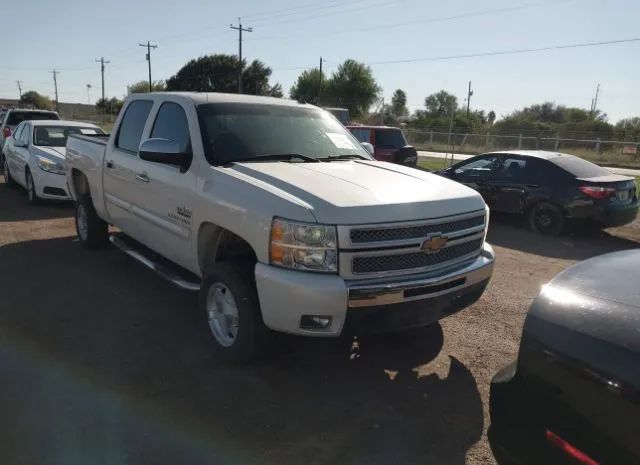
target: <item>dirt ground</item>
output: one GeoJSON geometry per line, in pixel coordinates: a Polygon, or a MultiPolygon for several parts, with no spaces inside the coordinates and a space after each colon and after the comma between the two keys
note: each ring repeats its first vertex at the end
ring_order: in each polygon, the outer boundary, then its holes
{"type": "Polygon", "coordinates": [[[476,305],[429,328],[404,337],[368,336],[355,341],[281,338],[276,350],[267,359],[244,367],[222,363],[211,354],[207,332],[198,323],[195,294],[175,289],[115,249],[85,252],[75,240],[71,206],[63,205],[28,206],[22,192],[0,184],[0,459],[2,464],[248,464],[494,464],[487,439],[489,382],[496,371],[516,357],[523,322],[528,306],[542,284],[576,261],[607,252],[640,246],[640,223],[603,232],[574,231],[558,239],[534,235],[507,218],[494,218],[488,235],[497,252],[496,272],[486,293],[476,305]]]}

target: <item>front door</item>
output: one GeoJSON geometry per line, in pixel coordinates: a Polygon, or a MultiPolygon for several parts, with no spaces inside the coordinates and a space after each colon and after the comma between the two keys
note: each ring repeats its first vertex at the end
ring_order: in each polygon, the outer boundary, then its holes
{"type": "Polygon", "coordinates": [[[106,209],[112,222],[125,233],[137,239],[140,237],[132,207],[136,193],[136,174],[142,170],[141,161],[138,157],[138,151],[143,132],[147,122],[153,104],[152,100],[134,100],[127,107],[121,121],[113,146],[108,148],[105,157],[103,171],[103,186],[106,209]]]}
{"type": "Polygon", "coordinates": [[[165,101],[157,110],[148,137],[174,140],[180,147],[180,152],[185,154],[185,168],[141,160],[139,176],[143,177],[142,181],[138,180],[135,185],[135,198],[141,200],[133,205],[133,213],[137,217],[138,225],[144,243],[165,257],[186,268],[190,263],[192,219],[194,196],[196,162],[192,154],[192,140],[199,136],[196,131],[191,135],[187,117],[187,111],[194,111],[194,121],[196,116],[193,108],[184,108],[180,103],[165,101]]]}
{"type": "Polygon", "coordinates": [[[482,155],[459,163],[451,167],[447,172],[449,177],[478,191],[482,196],[488,206],[493,209],[496,201],[495,192],[491,182],[493,174],[498,165],[500,159],[495,155],[482,155]]]}
{"type": "Polygon", "coordinates": [[[494,171],[489,182],[493,194],[494,200],[492,207],[495,211],[510,213],[521,213],[524,209],[524,204],[526,196],[526,188],[525,183],[527,168],[527,159],[520,157],[508,155],[501,157],[498,168],[494,171]]]}

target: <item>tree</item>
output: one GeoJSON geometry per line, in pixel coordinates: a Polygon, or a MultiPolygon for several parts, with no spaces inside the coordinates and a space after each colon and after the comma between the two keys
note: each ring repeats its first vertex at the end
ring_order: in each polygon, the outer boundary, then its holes
{"type": "Polygon", "coordinates": [[[20,99],[21,103],[29,105],[33,105],[37,109],[51,110],[54,106],[53,102],[46,96],[42,95],[35,91],[31,90],[23,93],[20,99]]]}
{"type": "MultiPolygon", "coordinates": [[[[149,92],[149,80],[143,80],[135,83],[131,85],[127,86],[128,91],[128,95],[136,93],[145,93],[149,92]]],[[[161,81],[152,81],[152,91],[157,92],[161,92],[166,90],[166,85],[164,81],[160,80],[161,81]]]]}
{"type": "Polygon", "coordinates": [[[346,59],[332,75],[327,86],[327,101],[334,105],[346,108],[349,110],[351,117],[357,118],[367,113],[372,104],[378,100],[378,96],[381,90],[374,77],[371,68],[362,63],[356,61],[352,59],[346,59]]]}
{"type": "Polygon", "coordinates": [[[439,92],[432,94],[425,98],[425,106],[429,115],[434,116],[450,116],[452,112],[456,112],[458,109],[458,102],[457,97],[443,90],[439,91],[439,92]]]}
{"type": "Polygon", "coordinates": [[[487,121],[490,126],[493,125],[496,119],[496,115],[494,111],[492,110],[488,113],[487,117],[487,121]]]}
{"type": "Polygon", "coordinates": [[[319,93],[326,96],[328,83],[323,72],[321,75],[319,68],[313,68],[313,69],[303,71],[298,77],[295,83],[290,90],[290,96],[291,98],[301,102],[312,103],[318,103],[317,97],[319,93]]]}
{"type": "Polygon", "coordinates": [[[616,139],[640,141],[640,117],[633,117],[629,118],[626,118],[619,121],[618,122],[615,127],[616,139]]]}
{"type": "MultiPolygon", "coordinates": [[[[167,80],[165,88],[169,91],[192,91],[237,93],[238,87],[238,57],[234,55],[217,54],[205,56],[191,60],[187,63],[173,76],[167,80]]],[[[248,67],[244,59],[242,63],[243,71],[243,88],[245,93],[252,94],[276,96],[282,96],[282,89],[279,84],[269,85],[269,79],[273,70],[260,61],[255,59],[248,67]]]]}
{"type": "Polygon", "coordinates": [[[112,115],[116,115],[119,112],[123,105],[123,101],[113,97],[110,99],[106,99],[108,98],[102,99],[102,98],[97,101],[96,106],[97,110],[101,113],[112,115]]]}
{"type": "Polygon", "coordinates": [[[397,89],[394,93],[391,100],[391,104],[393,113],[396,117],[404,116],[408,114],[407,103],[407,97],[406,92],[401,89],[397,89]]]}

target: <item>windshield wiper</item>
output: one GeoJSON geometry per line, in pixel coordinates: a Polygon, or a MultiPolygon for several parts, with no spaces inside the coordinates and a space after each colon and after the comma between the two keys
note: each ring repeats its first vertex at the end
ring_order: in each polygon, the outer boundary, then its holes
{"type": "Polygon", "coordinates": [[[285,161],[300,160],[303,162],[319,162],[319,159],[296,153],[291,153],[287,154],[277,154],[261,155],[253,157],[248,157],[239,159],[229,160],[222,163],[225,165],[237,162],[251,162],[274,161],[285,161]]]}
{"type": "Polygon", "coordinates": [[[350,154],[346,155],[338,155],[321,158],[319,160],[323,161],[342,160],[358,159],[365,160],[369,160],[369,159],[361,155],[355,154],[350,154]]]}

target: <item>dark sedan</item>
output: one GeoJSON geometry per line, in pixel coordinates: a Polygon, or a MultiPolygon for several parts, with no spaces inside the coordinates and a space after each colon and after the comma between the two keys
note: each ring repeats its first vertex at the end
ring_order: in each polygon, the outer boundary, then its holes
{"type": "Polygon", "coordinates": [[[558,234],[562,232],[567,219],[588,220],[603,227],[619,226],[634,221],[638,213],[639,205],[637,187],[634,178],[615,174],[597,165],[572,155],[543,151],[511,151],[483,154],[458,163],[439,173],[444,176],[479,190],[492,211],[525,215],[532,230],[547,234],[558,234]]]}
{"type": "Polygon", "coordinates": [[[640,464],[640,290],[640,249],[604,255],[582,262],[563,272],[544,287],[532,305],[525,321],[518,360],[498,373],[492,381],[490,396],[491,426],[489,432],[489,440],[499,464],[596,464],[640,464]]]}

